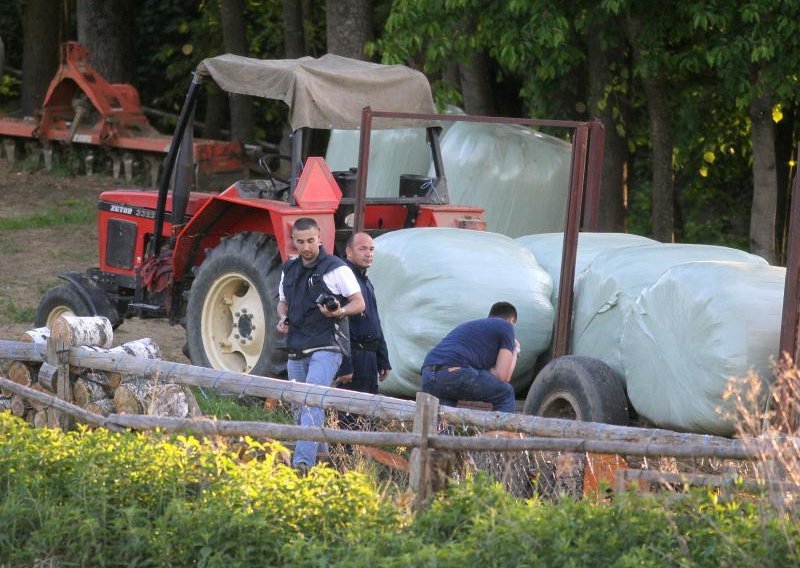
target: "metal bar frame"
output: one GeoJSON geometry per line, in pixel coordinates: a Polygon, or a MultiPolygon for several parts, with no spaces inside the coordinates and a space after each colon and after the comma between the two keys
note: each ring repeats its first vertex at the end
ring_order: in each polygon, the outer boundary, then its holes
{"type": "Polygon", "coordinates": [[[375,118],[390,118],[428,122],[467,122],[522,125],[526,126],[568,128],[573,130],[573,141],[561,268],[558,311],[554,324],[552,353],[554,358],[568,354],[569,350],[573,300],[573,292],[579,230],[597,231],[599,221],[598,217],[604,145],[604,128],[600,120],[582,121],[458,115],[430,114],[377,111],[365,106],[362,113],[353,232],[363,231],[367,185],[368,165],[372,124],[375,118]]]}

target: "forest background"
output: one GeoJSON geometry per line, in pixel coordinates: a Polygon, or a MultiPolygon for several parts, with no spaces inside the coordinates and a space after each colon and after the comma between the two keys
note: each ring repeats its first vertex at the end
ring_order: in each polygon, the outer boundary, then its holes
{"type": "MultiPolygon", "coordinates": [[[[583,120],[596,117],[604,123],[606,132],[600,220],[601,230],[634,232],[664,241],[722,244],[749,250],[775,263],[784,262],[791,183],[795,168],[797,89],[800,52],[800,3],[795,0],[756,0],[732,3],[713,0],[662,2],[623,0],[441,0],[173,0],[20,0],[0,4],[0,32],[5,54],[0,93],[0,105],[29,115],[37,111],[58,64],[58,45],[75,38],[91,49],[94,66],[111,82],[134,84],[144,106],[175,113],[180,107],[194,67],[205,57],[227,52],[262,58],[293,58],[331,53],[386,63],[403,63],[424,71],[432,83],[438,105],[457,104],[470,114],[583,120]]],[[[285,110],[278,104],[228,96],[208,85],[201,107],[205,137],[222,138],[223,131],[243,140],[280,141],[285,110]]],[[[167,122],[157,125],[166,133],[172,128],[167,122]]]]}

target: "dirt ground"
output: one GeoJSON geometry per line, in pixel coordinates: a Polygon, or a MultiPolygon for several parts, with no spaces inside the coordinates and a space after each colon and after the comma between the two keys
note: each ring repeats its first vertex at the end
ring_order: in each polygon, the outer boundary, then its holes
{"type": "MultiPolygon", "coordinates": [[[[0,229],[0,339],[17,339],[20,333],[32,328],[36,308],[43,293],[52,286],[59,284],[58,273],[64,271],[81,271],[98,264],[97,226],[93,221],[85,224],[55,224],[40,228],[0,229]]],[[[98,196],[104,190],[137,186],[137,184],[105,176],[69,176],[41,171],[27,171],[18,163],[10,167],[4,160],[0,160],[0,222],[15,218],[30,220],[32,216],[48,210],[62,212],[68,208],[91,212],[89,216],[94,217],[98,196]]],[[[188,362],[181,350],[185,340],[181,326],[171,326],[164,320],[142,320],[135,318],[126,321],[115,332],[114,345],[145,337],[152,338],[161,347],[164,359],[181,362],[188,362]]]]}

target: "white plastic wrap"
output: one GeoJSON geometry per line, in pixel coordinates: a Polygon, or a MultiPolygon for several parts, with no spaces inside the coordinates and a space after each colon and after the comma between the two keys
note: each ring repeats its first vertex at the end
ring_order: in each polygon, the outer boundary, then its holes
{"type": "Polygon", "coordinates": [[[620,360],[620,339],[624,317],[643,289],[655,283],[664,272],[674,266],[688,262],[709,260],[714,261],[730,261],[767,266],[766,261],[761,257],[728,247],[693,244],[664,244],[659,243],[613,250],[597,255],[576,281],[572,329],[573,354],[590,356],[603,360],[625,379],[620,360]]]}
{"type": "Polygon", "coordinates": [[[550,299],[552,281],[528,250],[509,238],[495,233],[443,228],[417,228],[390,232],[376,239],[376,257],[369,274],[374,285],[383,329],[387,342],[392,370],[388,378],[379,385],[382,393],[412,397],[420,387],[420,368],[426,354],[456,325],[474,319],[486,317],[492,304],[498,301],[510,301],[518,310],[518,322],[514,331],[523,349],[511,384],[520,392],[530,384],[536,359],[548,346],[551,338],[554,314],[550,299]]]}
{"type": "MultiPolygon", "coordinates": [[[[399,197],[400,174],[409,174],[426,175],[430,165],[430,152],[426,140],[426,134],[424,128],[409,128],[389,130],[373,130],[370,139],[370,155],[368,171],[367,197],[399,197]]],[[[332,130],[326,154],[326,161],[331,171],[345,171],[357,166],[360,131],[344,130],[332,130]]]]}
{"type": "Polygon", "coordinates": [[[642,416],[660,427],[728,436],[734,432],[733,425],[716,410],[725,407],[722,398],[729,376],[744,377],[750,369],[757,371],[762,380],[772,381],[769,358],[778,353],[785,273],[785,268],[730,262],[694,262],[674,267],[663,274],[657,282],[643,291],[627,316],[621,340],[622,362],[627,381],[628,394],[634,407],[642,416]]]}
{"type": "MultiPolygon", "coordinates": [[[[580,275],[598,254],[611,250],[647,244],[657,244],[654,240],[641,236],[623,233],[596,233],[588,232],[579,234],[576,258],[575,279],[580,275]]],[[[564,232],[526,235],[515,240],[531,251],[539,263],[550,275],[553,280],[553,292],[551,298],[553,305],[557,306],[559,289],[564,236],[564,232]]]]}
{"type": "Polygon", "coordinates": [[[483,207],[488,230],[515,237],[527,234],[563,230],[565,218],[571,156],[571,145],[563,140],[520,126],[459,122],[452,125],[441,138],[441,148],[451,203],[483,207]]]}

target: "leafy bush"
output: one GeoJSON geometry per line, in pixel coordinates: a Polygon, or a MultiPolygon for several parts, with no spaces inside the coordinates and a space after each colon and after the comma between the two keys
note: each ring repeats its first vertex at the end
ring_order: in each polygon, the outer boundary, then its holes
{"type": "Polygon", "coordinates": [[[215,447],[215,443],[180,437],[171,440],[161,435],[119,434],[84,429],[66,434],[51,429],[33,429],[5,413],[0,413],[0,524],[0,564],[30,565],[50,559],[83,565],[162,565],[274,565],[283,563],[298,540],[311,539],[327,544],[345,541],[353,534],[369,533],[397,523],[395,510],[378,498],[364,476],[356,474],[341,475],[323,467],[302,479],[280,462],[280,445],[263,445],[249,439],[244,452],[215,447]]]}
{"type": "Polygon", "coordinates": [[[55,430],[35,430],[4,412],[0,415],[0,566],[55,564],[91,566],[272,566],[345,566],[350,567],[570,565],[575,566],[784,566],[798,563],[799,528],[789,519],[759,506],[760,500],[725,501],[710,493],[693,493],[671,498],[625,494],[607,502],[561,500],[555,504],[536,500],[519,501],[482,476],[470,478],[437,497],[429,509],[412,516],[404,511],[407,496],[394,488],[379,493],[374,482],[358,473],[340,474],[326,467],[317,467],[305,478],[282,464],[282,447],[249,440],[238,450],[215,440],[81,430],[65,434],[55,430]]]}

